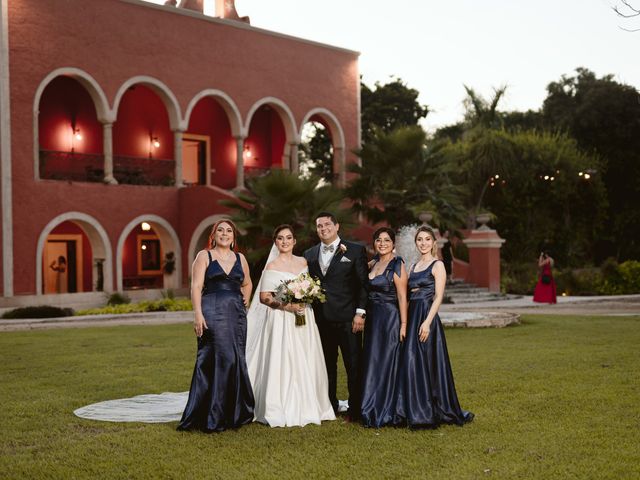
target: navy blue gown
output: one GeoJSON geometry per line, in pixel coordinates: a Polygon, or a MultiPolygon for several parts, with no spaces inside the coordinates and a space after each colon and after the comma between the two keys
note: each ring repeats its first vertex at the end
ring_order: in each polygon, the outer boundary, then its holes
{"type": "Polygon", "coordinates": [[[206,272],[202,297],[202,310],[207,326],[197,343],[197,355],[188,400],[178,430],[222,431],[228,428],[235,428],[252,421],[254,414],[254,399],[246,364],[245,353],[247,322],[241,287],[244,277],[239,255],[236,253],[236,263],[227,275],[217,261],[212,261],[209,251],[209,262],[206,272]]]}
{"type": "Polygon", "coordinates": [[[435,261],[424,270],[419,272],[411,271],[408,279],[409,299],[409,306],[407,332],[398,375],[399,381],[398,413],[410,427],[418,428],[422,427],[433,428],[443,423],[462,425],[473,419],[473,414],[461,409],[456,392],[443,327],[438,314],[435,316],[430,326],[430,332],[427,341],[423,343],[419,341],[419,330],[432,305],[435,294],[435,279],[432,272],[435,261]]]}
{"type": "Polygon", "coordinates": [[[367,427],[379,427],[387,425],[395,425],[402,421],[396,414],[397,386],[397,374],[402,344],[399,339],[400,319],[397,294],[394,282],[394,274],[400,275],[403,261],[400,256],[390,260],[383,273],[369,280],[366,324],[364,334],[361,415],[363,425],[367,427]]]}

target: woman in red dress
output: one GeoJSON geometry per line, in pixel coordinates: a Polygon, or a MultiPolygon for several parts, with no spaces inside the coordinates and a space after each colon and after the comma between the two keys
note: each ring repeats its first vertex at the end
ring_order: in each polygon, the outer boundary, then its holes
{"type": "Polygon", "coordinates": [[[538,281],[534,291],[533,302],[548,303],[553,304],[557,303],[556,294],[556,287],[552,273],[553,259],[549,256],[547,252],[541,252],[538,262],[539,272],[540,272],[538,281]]]}

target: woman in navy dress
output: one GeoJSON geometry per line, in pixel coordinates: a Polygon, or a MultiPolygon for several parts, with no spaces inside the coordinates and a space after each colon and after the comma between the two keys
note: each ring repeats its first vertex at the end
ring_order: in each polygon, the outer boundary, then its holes
{"type": "Polygon", "coordinates": [[[379,427],[387,425],[396,425],[403,420],[396,415],[397,385],[397,373],[401,350],[401,343],[406,335],[407,315],[407,275],[402,258],[394,255],[395,232],[383,226],[374,233],[374,247],[378,258],[372,263],[369,275],[367,314],[364,336],[363,361],[363,376],[361,408],[361,416],[364,427],[379,427]]]}
{"type": "Polygon", "coordinates": [[[237,231],[232,222],[224,220],[216,223],[212,228],[207,249],[199,252],[193,264],[191,295],[195,315],[194,330],[198,340],[197,356],[187,403],[178,430],[222,431],[229,428],[236,428],[253,420],[254,401],[245,358],[246,332],[247,328],[246,310],[252,287],[247,262],[243,255],[233,252],[237,231]]]}
{"type": "Polygon", "coordinates": [[[405,418],[408,425],[414,428],[435,427],[442,423],[462,425],[473,419],[473,414],[461,409],[456,392],[443,328],[438,313],[444,294],[446,279],[446,273],[443,263],[436,258],[437,246],[433,230],[426,226],[420,226],[416,232],[415,243],[422,258],[410,268],[408,284],[409,288],[409,315],[407,333],[399,373],[399,392],[398,409],[399,415],[405,418]]]}

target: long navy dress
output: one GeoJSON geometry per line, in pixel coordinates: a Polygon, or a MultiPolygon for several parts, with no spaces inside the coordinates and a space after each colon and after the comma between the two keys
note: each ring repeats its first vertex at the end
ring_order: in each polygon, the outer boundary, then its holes
{"type": "Polygon", "coordinates": [[[430,331],[427,341],[423,343],[419,341],[419,328],[426,318],[432,305],[435,294],[435,279],[432,272],[436,260],[424,270],[417,272],[411,271],[408,279],[409,297],[409,307],[407,332],[398,375],[399,381],[398,414],[406,419],[407,424],[411,427],[435,427],[441,423],[461,425],[473,420],[473,414],[461,409],[456,392],[443,327],[438,314],[430,324],[430,331]]]}
{"type": "Polygon", "coordinates": [[[198,341],[197,355],[188,400],[178,430],[222,431],[228,428],[234,428],[253,421],[254,399],[246,365],[245,352],[247,323],[246,314],[240,287],[244,279],[244,274],[238,253],[236,261],[228,275],[217,261],[213,261],[209,252],[209,264],[206,269],[202,300],[202,310],[207,327],[198,341]]]}
{"type": "Polygon", "coordinates": [[[399,338],[400,318],[397,295],[394,280],[394,274],[400,275],[403,259],[395,256],[388,264],[384,272],[369,281],[366,325],[364,335],[361,416],[363,425],[367,427],[378,427],[398,424],[402,420],[396,415],[397,385],[397,373],[402,345],[399,338]]]}

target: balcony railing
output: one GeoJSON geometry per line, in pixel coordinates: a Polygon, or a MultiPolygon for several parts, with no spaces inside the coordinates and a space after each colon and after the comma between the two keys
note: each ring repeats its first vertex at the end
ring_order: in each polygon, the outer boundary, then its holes
{"type": "MultiPolygon", "coordinates": [[[[104,178],[104,155],[71,152],[40,150],[40,178],[45,179],[85,182],[102,182],[104,178]]],[[[113,174],[116,180],[121,184],[170,186],[175,184],[175,160],[120,156],[113,156],[113,174]]]]}
{"type": "Polygon", "coordinates": [[[56,151],[41,150],[39,158],[40,162],[40,167],[39,176],[43,179],[61,180],[85,182],[103,182],[103,169],[104,159],[103,155],[56,151]]]}
{"type": "Polygon", "coordinates": [[[136,157],[118,156],[114,156],[114,176],[118,183],[138,185],[156,185],[169,186],[175,184],[175,160],[136,157]]]}

